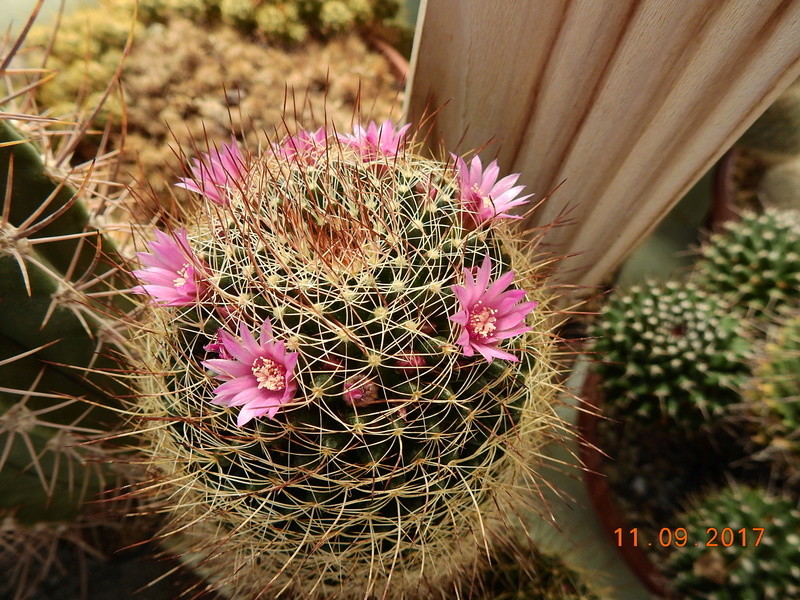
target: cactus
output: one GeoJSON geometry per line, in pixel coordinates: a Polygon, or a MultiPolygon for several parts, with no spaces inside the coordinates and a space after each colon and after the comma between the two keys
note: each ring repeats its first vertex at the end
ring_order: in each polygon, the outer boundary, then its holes
{"type": "Polygon", "coordinates": [[[473,600],[598,600],[598,596],[591,592],[578,573],[568,568],[558,557],[542,553],[530,544],[525,549],[518,547],[504,548],[494,559],[476,587],[478,591],[469,597],[473,600]]]}
{"type": "Polygon", "coordinates": [[[732,304],[758,312],[778,310],[782,305],[800,300],[800,212],[768,209],[762,214],[746,213],[739,222],[728,222],[724,231],[713,235],[701,251],[701,257],[697,264],[695,276],[696,283],[711,293],[727,297],[732,304]]]}
{"type": "Polygon", "coordinates": [[[777,463],[788,467],[790,477],[797,478],[800,474],[800,313],[796,311],[790,315],[783,318],[780,324],[771,328],[754,370],[754,376],[746,388],[746,396],[752,413],[756,416],[760,431],[755,439],[759,444],[767,447],[767,453],[777,463]]]}
{"type": "MultiPolygon", "coordinates": [[[[11,592],[22,598],[51,565],[51,550],[39,552],[42,547],[53,548],[60,540],[81,538],[75,531],[102,520],[98,510],[85,510],[84,502],[95,497],[117,479],[117,470],[100,463],[113,448],[84,444],[106,434],[119,420],[109,393],[124,391],[105,372],[121,367],[113,352],[122,347],[117,317],[128,303],[124,299],[105,301],[121,281],[113,264],[115,249],[94,227],[83,200],[98,189],[91,168],[84,177],[74,173],[59,173],[52,158],[48,128],[56,125],[37,115],[25,116],[24,109],[34,86],[25,71],[0,72],[0,76],[9,87],[0,92],[5,114],[0,122],[0,332],[0,530],[0,569],[6,575],[0,583],[0,593],[11,592]],[[36,573],[36,558],[43,563],[43,569],[36,573]],[[71,185],[72,180],[81,181],[78,190],[71,185]],[[15,552],[20,546],[29,550],[19,555],[15,552]],[[22,92],[15,91],[13,84],[19,82],[22,92]],[[16,116],[13,127],[6,115],[16,116]]],[[[60,131],[65,144],[73,142],[73,135],[60,131]]],[[[10,56],[0,64],[10,64],[10,56]]]]}
{"type": "Polygon", "coordinates": [[[791,160],[769,168],[765,173],[759,185],[758,194],[760,199],[768,206],[785,210],[800,210],[800,155],[791,160]]]}
{"type": "Polygon", "coordinates": [[[415,155],[403,129],[388,122],[336,137],[323,129],[297,133],[257,157],[241,153],[233,142],[198,159],[180,185],[204,197],[202,211],[152,241],[135,274],[143,283],[133,291],[146,297],[137,346],[142,357],[139,409],[156,478],[146,491],[159,489],[172,524],[164,533],[167,544],[211,580],[210,585],[236,597],[272,597],[288,590],[302,597],[411,597],[459,587],[459,573],[473,571],[503,532],[532,476],[532,458],[558,425],[550,403],[555,386],[542,269],[531,263],[502,222],[514,218],[506,210],[525,203],[514,175],[498,180],[498,166],[457,160],[456,167],[415,155]]]}
{"type": "Polygon", "coordinates": [[[800,154],[800,81],[797,81],[783,93],[745,133],[738,143],[767,162],[779,162],[800,154]]]}
{"type": "Polygon", "coordinates": [[[678,521],[686,531],[686,544],[672,549],[668,562],[669,568],[674,577],[672,586],[680,598],[693,599],[728,600],[796,598],[800,593],[800,512],[795,501],[785,497],[774,496],[763,490],[744,487],[732,487],[717,491],[696,502],[678,521]]]}
{"type": "Polygon", "coordinates": [[[731,314],[724,300],[701,290],[694,285],[672,281],[661,284],[651,282],[614,295],[602,310],[594,326],[596,370],[602,376],[604,392],[614,415],[635,416],[645,424],[670,421],[693,431],[727,413],[728,408],[739,400],[737,389],[748,374],[747,360],[749,349],[740,318],[731,314]]]}

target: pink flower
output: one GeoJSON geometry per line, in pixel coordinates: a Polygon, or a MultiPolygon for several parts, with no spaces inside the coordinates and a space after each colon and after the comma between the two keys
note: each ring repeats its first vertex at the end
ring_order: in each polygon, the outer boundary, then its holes
{"type": "Polygon", "coordinates": [[[138,252],[137,255],[145,268],[133,271],[132,274],[145,284],[131,289],[132,294],[149,294],[156,303],[168,306],[185,306],[194,304],[202,295],[206,288],[205,277],[205,264],[191,251],[185,229],[180,229],[171,235],[158,230],[155,232],[156,240],[148,243],[152,252],[138,252]]]}
{"type": "Polygon", "coordinates": [[[222,150],[213,149],[208,153],[202,153],[201,159],[193,159],[193,166],[191,167],[192,177],[180,178],[176,186],[201,194],[216,204],[223,205],[228,203],[226,196],[226,188],[235,185],[243,179],[245,169],[244,160],[234,138],[231,142],[222,146],[222,150]]]}
{"type": "Polygon", "coordinates": [[[466,283],[462,286],[456,285],[451,287],[461,305],[461,310],[449,319],[463,327],[457,343],[463,347],[463,355],[472,357],[476,351],[491,363],[494,357],[514,361],[520,360],[515,356],[497,348],[497,342],[531,330],[523,324],[526,317],[539,303],[529,302],[517,303],[525,296],[525,291],[521,289],[506,290],[516,274],[512,271],[507,272],[491,284],[489,279],[493,263],[487,254],[474,279],[470,269],[465,268],[463,272],[466,283]]]}
{"type": "Polygon", "coordinates": [[[361,375],[357,375],[347,379],[344,383],[344,399],[347,403],[357,407],[368,405],[376,401],[378,394],[378,386],[372,379],[361,375]]]}
{"type": "Polygon", "coordinates": [[[405,135],[411,124],[404,125],[396,131],[391,121],[386,119],[379,127],[374,121],[370,122],[366,130],[358,124],[354,129],[353,134],[339,134],[339,141],[358,150],[364,160],[371,161],[397,156],[404,139],[405,135]]]}
{"type": "Polygon", "coordinates": [[[465,208],[470,213],[468,227],[474,228],[481,224],[494,218],[521,218],[504,212],[513,207],[526,204],[528,199],[533,194],[517,197],[525,186],[514,186],[520,175],[515,173],[498,180],[499,168],[495,159],[483,170],[480,157],[474,156],[468,169],[462,158],[452,155],[456,162],[456,170],[460,191],[461,200],[465,208]]]}
{"type": "Polygon", "coordinates": [[[272,419],[281,406],[291,401],[298,389],[293,374],[299,354],[286,352],[284,342],[273,340],[271,323],[269,318],[263,323],[258,342],[244,323],[240,324],[240,342],[228,332],[220,329],[217,340],[223,345],[219,352],[221,358],[202,361],[203,366],[216,372],[216,378],[224,382],[214,390],[215,398],[213,404],[232,406],[242,406],[237,419],[237,425],[242,426],[255,417],[266,415],[272,419]]]}
{"type": "Polygon", "coordinates": [[[272,149],[274,154],[290,161],[296,161],[311,165],[315,164],[318,158],[324,153],[327,146],[327,133],[324,128],[320,128],[313,132],[302,130],[295,135],[285,139],[279,144],[273,144],[272,149]]]}

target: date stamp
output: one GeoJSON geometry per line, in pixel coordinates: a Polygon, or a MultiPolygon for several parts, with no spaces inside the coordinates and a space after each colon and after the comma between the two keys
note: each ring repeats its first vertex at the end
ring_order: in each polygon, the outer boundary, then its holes
{"type": "Polygon", "coordinates": [[[618,547],[654,546],[663,548],[672,547],[698,546],[711,547],[757,547],[761,542],[765,529],[761,527],[742,528],[738,529],[710,527],[706,529],[705,536],[700,539],[690,539],[687,529],[682,527],[672,528],[661,528],[653,540],[648,540],[641,536],[637,527],[627,530],[620,528],[615,529],[613,533],[618,547]]]}

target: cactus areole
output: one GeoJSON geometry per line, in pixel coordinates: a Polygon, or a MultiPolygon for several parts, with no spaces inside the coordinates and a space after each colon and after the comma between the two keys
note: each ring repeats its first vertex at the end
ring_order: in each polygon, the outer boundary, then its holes
{"type": "Polygon", "coordinates": [[[168,543],[222,592],[237,597],[426,597],[449,591],[484,558],[535,481],[533,457],[558,424],[552,412],[553,368],[548,358],[552,342],[542,270],[510,232],[506,209],[525,202],[513,176],[497,181],[498,167],[463,162],[428,160],[416,154],[406,130],[385,122],[338,135],[321,130],[296,133],[257,156],[239,149],[234,141],[197,159],[180,185],[201,197],[201,209],[178,225],[160,233],[139,256],[142,267],[136,269],[144,323],[137,341],[143,361],[138,403],[157,483],[146,488],[158,490],[172,521],[168,543]]]}

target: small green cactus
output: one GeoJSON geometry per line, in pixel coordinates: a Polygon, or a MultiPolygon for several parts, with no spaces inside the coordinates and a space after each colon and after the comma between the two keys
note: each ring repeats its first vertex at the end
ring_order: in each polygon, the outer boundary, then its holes
{"type": "Polygon", "coordinates": [[[498,181],[495,163],[483,170],[477,157],[469,166],[424,159],[405,146],[405,131],[386,123],[346,135],[303,131],[259,156],[245,156],[232,144],[201,158],[181,185],[204,196],[204,209],[172,233],[159,232],[136,275],[145,283],[136,292],[150,294],[138,347],[143,358],[139,408],[158,478],[148,490],[161,489],[173,522],[172,547],[208,577],[212,586],[236,597],[271,596],[287,589],[304,598],[423,597],[459,586],[461,572],[473,572],[521,498],[535,453],[557,425],[550,403],[555,388],[541,269],[527,260],[501,219],[512,217],[504,210],[524,203],[515,175],[498,181]],[[515,278],[524,288],[506,290],[515,278]]]}
{"type": "Polygon", "coordinates": [[[601,311],[593,329],[596,370],[603,377],[602,387],[613,414],[635,415],[645,423],[672,421],[692,431],[725,414],[729,406],[739,400],[737,389],[749,372],[746,362],[749,348],[740,318],[731,314],[725,300],[701,290],[693,284],[672,281],[661,284],[652,282],[615,294],[601,311]]]}
{"type": "Polygon", "coordinates": [[[696,266],[695,282],[708,292],[727,298],[732,305],[757,312],[778,310],[783,305],[800,300],[800,212],[768,209],[762,214],[746,213],[740,221],[727,223],[724,231],[713,235],[701,251],[701,257],[696,266]]]}
{"type": "Polygon", "coordinates": [[[758,195],[765,205],[779,209],[800,211],[800,156],[793,159],[772,167],[767,170],[760,182],[758,189],[758,195]]]}
{"type": "Polygon", "coordinates": [[[746,394],[752,413],[756,415],[760,428],[756,441],[767,447],[768,453],[779,462],[787,465],[794,476],[800,475],[800,313],[795,312],[770,329],[765,345],[754,368],[754,376],[746,388],[746,394]]]}
{"type": "Polygon", "coordinates": [[[669,569],[673,576],[672,585],[678,598],[713,600],[774,600],[800,597],[800,513],[795,499],[773,496],[764,490],[744,487],[733,487],[716,491],[697,502],[677,520],[686,531],[686,544],[672,549],[668,561],[669,569]]]}

